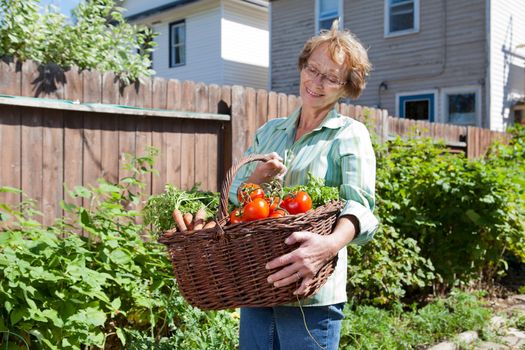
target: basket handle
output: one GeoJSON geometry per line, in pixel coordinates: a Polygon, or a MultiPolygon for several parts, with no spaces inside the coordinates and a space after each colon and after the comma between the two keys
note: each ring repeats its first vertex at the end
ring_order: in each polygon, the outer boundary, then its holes
{"type": "Polygon", "coordinates": [[[270,156],[264,155],[253,154],[246,157],[242,158],[233,165],[229,170],[226,175],[221,188],[220,199],[220,203],[218,217],[218,221],[221,222],[228,217],[228,206],[229,192],[234,178],[240,167],[248,163],[255,161],[262,161],[266,162],[272,159],[270,156]]]}

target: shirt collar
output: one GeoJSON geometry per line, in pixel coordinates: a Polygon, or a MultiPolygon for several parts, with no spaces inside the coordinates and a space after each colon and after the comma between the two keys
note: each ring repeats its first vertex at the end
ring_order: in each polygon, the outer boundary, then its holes
{"type": "MultiPolygon", "coordinates": [[[[334,108],[329,111],[329,112],[319,127],[315,128],[314,132],[323,128],[338,129],[344,125],[344,117],[337,113],[336,109],[334,108]]],[[[300,114],[301,109],[300,107],[297,109],[276,128],[290,130],[296,128],[298,119],[300,114]]]]}

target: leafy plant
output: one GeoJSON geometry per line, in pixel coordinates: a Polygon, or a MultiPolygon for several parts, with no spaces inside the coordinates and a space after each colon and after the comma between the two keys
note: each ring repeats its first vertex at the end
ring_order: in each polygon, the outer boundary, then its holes
{"type": "Polygon", "coordinates": [[[123,9],[116,6],[115,0],[94,0],[82,1],[73,11],[74,23],[69,22],[64,15],[56,12],[51,7],[42,13],[37,0],[0,0],[0,57],[8,56],[23,61],[30,59],[43,64],[54,63],[64,68],[76,66],[82,69],[92,69],[115,72],[124,84],[152,75],[150,55],[156,45],[153,39],[156,35],[150,29],[126,23],[122,13],[123,9]]]}
{"type": "Polygon", "coordinates": [[[330,201],[339,199],[339,189],[336,187],[326,186],[323,178],[314,176],[310,171],[307,175],[308,180],[306,185],[301,185],[286,187],[283,190],[284,193],[289,193],[295,191],[306,191],[310,196],[312,200],[312,205],[314,209],[325,204],[330,201]]]}
{"type": "Polygon", "coordinates": [[[421,249],[421,255],[432,262],[438,274],[448,286],[461,282],[466,282],[483,276],[488,279],[504,269],[503,253],[512,245],[519,245],[523,238],[523,207],[519,207],[512,193],[514,187],[503,173],[483,160],[469,160],[461,155],[449,153],[444,145],[434,143],[431,139],[417,138],[403,140],[399,138],[390,143],[387,148],[378,158],[378,178],[377,187],[379,215],[382,219],[383,224],[393,227],[402,237],[414,239],[421,249]]]}
{"type": "MultiPolygon", "coordinates": [[[[143,157],[132,158],[127,168],[130,175],[115,185],[101,179],[97,187],[77,187],[70,192],[71,196],[85,198],[88,206],[84,208],[71,203],[62,203],[67,215],[50,226],[44,226],[34,219],[36,213],[32,200],[26,199],[16,208],[0,204],[3,223],[0,239],[0,331],[20,335],[28,344],[49,349],[80,349],[86,347],[120,347],[134,339],[133,333],[149,339],[170,338],[170,342],[180,344],[184,348],[198,348],[202,339],[231,348],[235,346],[237,339],[235,333],[238,321],[230,312],[202,312],[189,306],[179,294],[164,247],[153,240],[147,228],[137,220],[139,212],[135,209],[141,200],[140,190],[144,185],[139,178],[152,170],[154,152],[143,157]]],[[[15,340],[10,336],[10,345],[15,340]]]]}
{"type": "Polygon", "coordinates": [[[200,191],[195,187],[188,191],[181,190],[170,184],[167,184],[163,193],[151,196],[148,200],[142,212],[146,225],[153,225],[155,235],[159,235],[175,226],[175,222],[172,216],[173,209],[178,209],[184,213],[194,213],[202,207],[206,209],[207,216],[206,219],[216,216],[218,210],[220,197],[218,193],[200,191]]]}

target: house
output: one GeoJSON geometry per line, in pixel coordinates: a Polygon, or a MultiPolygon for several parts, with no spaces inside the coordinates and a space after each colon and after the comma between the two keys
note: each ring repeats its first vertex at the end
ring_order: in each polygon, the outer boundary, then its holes
{"type": "Polygon", "coordinates": [[[152,55],[152,67],[159,77],[225,85],[237,85],[268,89],[269,45],[268,18],[268,2],[261,0],[154,0],[147,1],[137,0],[125,0],[120,5],[127,10],[123,13],[129,23],[146,25],[159,34],[155,39],[157,45],[152,55]]]}
{"type": "Polygon", "coordinates": [[[502,131],[521,116],[525,120],[525,0],[438,0],[434,1],[410,0],[270,0],[271,65],[270,70],[271,90],[291,94],[298,94],[299,75],[296,65],[298,55],[305,41],[323,28],[329,28],[334,19],[339,18],[344,27],[351,30],[368,49],[370,59],[374,67],[370,75],[367,87],[361,97],[351,103],[388,109],[390,115],[406,118],[422,119],[436,122],[478,126],[502,131]]]}

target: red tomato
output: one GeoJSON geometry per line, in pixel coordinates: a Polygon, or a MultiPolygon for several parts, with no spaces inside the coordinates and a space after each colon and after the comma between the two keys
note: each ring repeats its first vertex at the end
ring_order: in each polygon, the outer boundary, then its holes
{"type": "Polygon", "coordinates": [[[283,217],[287,215],[287,212],[283,209],[279,208],[275,210],[268,216],[272,218],[283,217]]]}
{"type": "Polygon", "coordinates": [[[264,199],[268,202],[270,210],[270,214],[274,212],[278,206],[280,202],[280,198],[278,196],[274,196],[272,197],[267,197],[264,199]]]}
{"type": "Polygon", "coordinates": [[[264,198],[265,196],[264,192],[260,186],[256,184],[252,183],[246,183],[241,185],[238,189],[237,194],[238,201],[243,205],[251,201],[252,201],[256,198],[264,198]]]}
{"type": "Polygon", "coordinates": [[[234,224],[243,222],[242,219],[242,211],[239,209],[241,208],[237,208],[231,211],[229,218],[231,224],[234,224]]]}
{"type": "Polygon", "coordinates": [[[297,214],[306,212],[312,208],[312,201],[310,196],[304,191],[298,191],[287,195],[285,197],[283,200],[283,208],[291,214],[297,214]]]}
{"type": "Polygon", "coordinates": [[[262,219],[268,217],[269,213],[269,206],[264,198],[255,198],[244,206],[242,219],[246,222],[251,221],[262,219]]]}

